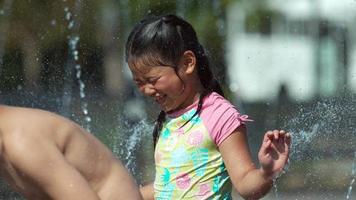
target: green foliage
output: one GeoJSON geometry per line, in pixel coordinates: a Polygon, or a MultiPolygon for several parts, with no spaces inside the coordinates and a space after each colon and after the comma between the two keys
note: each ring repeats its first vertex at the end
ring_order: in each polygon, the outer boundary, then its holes
{"type": "MultiPolygon", "coordinates": [[[[39,0],[33,0],[21,1],[14,1],[10,10],[9,17],[0,21],[0,28],[4,28],[3,25],[4,20],[8,20],[9,27],[0,34],[6,34],[6,46],[5,50],[7,59],[14,59],[10,62],[5,62],[3,67],[7,77],[2,81],[6,86],[21,82],[23,75],[23,65],[29,66],[22,61],[24,56],[22,51],[26,40],[34,41],[36,49],[32,49],[40,61],[46,61],[47,57],[46,53],[52,50],[59,46],[67,45],[62,49],[64,52],[56,54],[64,56],[61,58],[56,58],[62,60],[63,65],[68,58],[68,37],[78,35],[80,39],[78,46],[81,62],[88,63],[92,62],[82,59],[92,59],[84,54],[83,49],[93,48],[102,49],[108,41],[116,42],[111,45],[117,45],[118,52],[122,54],[125,41],[128,33],[136,22],[148,15],[159,15],[171,13],[176,14],[178,9],[183,9],[183,17],[189,21],[194,27],[202,44],[208,51],[214,67],[213,70],[224,82],[225,63],[224,65],[224,41],[225,37],[224,28],[226,7],[233,3],[233,0],[212,1],[198,0],[185,1],[167,0],[89,0],[84,1],[72,0],[57,0],[53,1],[39,0]],[[68,28],[71,19],[74,23],[74,28],[68,28]],[[69,12],[72,15],[69,21],[66,16],[69,12]],[[19,53],[15,54],[11,49],[18,49],[19,53]],[[110,35],[106,33],[113,31],[110,35]]],[[[40,75],[47,75],[41,72],[40,75]]],[[[104,53],[99,56],[105,56],[104,53]]]]}
{"type": "Polygon", "coordinates": [[[278,13],[274,11],[266,9],[262,7],[258,7],[254,12],[249,13],[246,17],[245,24],[246,30],[249,32],[256,32],[264,34],[271,34],[272,25],[272,21],[276,21],[274,19],[278,17],[278,13]]]}

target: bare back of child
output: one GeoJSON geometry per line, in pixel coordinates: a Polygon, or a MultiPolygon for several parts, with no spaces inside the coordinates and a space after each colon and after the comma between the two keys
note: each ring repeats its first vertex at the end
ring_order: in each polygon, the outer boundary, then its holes
{"type": "Polygon", "coordinates": [[[142,199],[134,180],[118,159],[116,159],[109,149],[92,135],[75,123],[65,118],[53,113],[37,109],[4,106],[0,106],[0,176],[4,178],[12,188],[22,194],[26,199],[56,199],[77,200],[81,199],[85,200],[104,199],[142,199]]]}

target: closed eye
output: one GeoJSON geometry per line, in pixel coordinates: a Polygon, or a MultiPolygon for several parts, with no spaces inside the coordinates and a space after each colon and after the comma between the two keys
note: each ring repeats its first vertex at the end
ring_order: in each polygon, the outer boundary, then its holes
{"type": "Polygon", "coordinates": [[[149,78],[148,81],[149,83],[154,85],[157,81],[158,79],[159,81],[159,77],[155,77],[153,78],[149,78]]]}

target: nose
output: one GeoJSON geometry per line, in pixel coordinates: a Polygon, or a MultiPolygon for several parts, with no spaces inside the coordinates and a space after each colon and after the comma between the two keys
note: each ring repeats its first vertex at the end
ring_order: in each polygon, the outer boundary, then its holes
{"type": "Polygon", "coordinates": [[[140,90],[144,95],[149,96],[151,97],[155,95],[156,91],[154,87],[152,86],[154,85],[148,84],[144,84],[146,85],[142,85],[140,88],[140,90]]]}

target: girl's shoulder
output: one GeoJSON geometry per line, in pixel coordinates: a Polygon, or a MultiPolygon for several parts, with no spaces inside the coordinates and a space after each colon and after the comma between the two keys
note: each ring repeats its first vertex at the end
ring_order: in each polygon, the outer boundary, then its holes
{"type": "Polygon", "coordinates": [[[200,115],[202,120],[206,127],[211,137],[215,144],[219,145],[226,138],[238,127],[248,121],[251,121],[247,115],[241,115],[239,111],[235,106],[222,96],[214,92],[213,92],[205,99],[202,110],[200,115]]]}
{"type": "Polygon", "coordinates": [[[213,107],[226,108],[235,108],[235,106],[229,101],[226,98],[219,94],[215,92],[213,92],[206,96],[203,103],[203,108],[213,107]]]}

